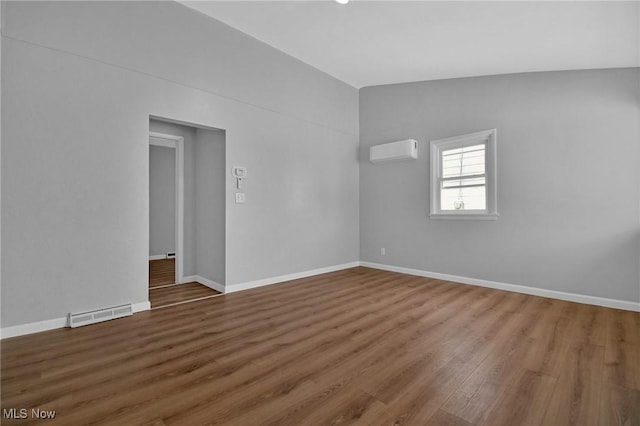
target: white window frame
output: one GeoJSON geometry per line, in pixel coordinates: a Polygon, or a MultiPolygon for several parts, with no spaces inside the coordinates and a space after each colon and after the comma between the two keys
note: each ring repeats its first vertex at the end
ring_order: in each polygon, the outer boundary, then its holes
{"type": "Polygon", "coordinates": [[[434,219],[464,219],[487,220],[496,220],[498,216],[497,205],[497,163],[496,159],[497,129],[491,129],[458,136],[430,141],[430,209],[429,218],[434,219]],[[447,150],[486,143],[485,156],[486,194],[486,210],[442,210],[440,204],[440,195],[442,175],[442,152],[447,150]]]}

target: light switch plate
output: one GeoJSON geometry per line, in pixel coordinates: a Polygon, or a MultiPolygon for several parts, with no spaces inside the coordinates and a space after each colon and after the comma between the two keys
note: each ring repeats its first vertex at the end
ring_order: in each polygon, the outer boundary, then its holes
{"type": "Polygon", "coordinates": [[[244,203],[245,203],[245,193],[235,193],[235,201],[237,204],[244,203]]]}

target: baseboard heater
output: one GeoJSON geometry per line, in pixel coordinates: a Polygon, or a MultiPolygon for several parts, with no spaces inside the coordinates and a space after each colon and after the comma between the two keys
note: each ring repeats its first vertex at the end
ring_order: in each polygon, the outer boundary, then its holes
{"type": "Polygon", "coordinates": [[[78,313],[68,313],[68,326],[72,328],[96,323],[132,315],[133,313],[131,304],[128,304],[86,312],[78,313]]]}

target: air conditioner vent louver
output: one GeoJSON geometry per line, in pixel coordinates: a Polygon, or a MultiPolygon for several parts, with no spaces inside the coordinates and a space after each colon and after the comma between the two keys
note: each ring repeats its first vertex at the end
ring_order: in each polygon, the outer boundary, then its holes
{"type": "Polygon", "coordinates": [[[69,313],[68,326],[74,328],[80,326],[87,325],[95,323],[118,318],[132,315],[133,312],[131,304],[127,304],[88,312],[76,313],[69,313]]]}

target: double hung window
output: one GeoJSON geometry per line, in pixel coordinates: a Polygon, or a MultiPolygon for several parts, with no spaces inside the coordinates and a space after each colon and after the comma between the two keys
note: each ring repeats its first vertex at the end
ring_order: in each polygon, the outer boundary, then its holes
{"type": "Polygon", "coordinates": [[[495,219],[497,215],[496,184],[496,130],[494,129],[455,137],[431,141],[430,145],[431,163],[431,178],[430,217],[436,219],[495,219]]]}

